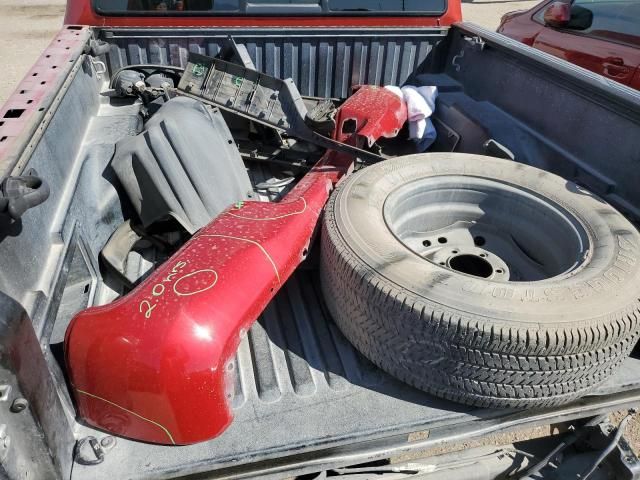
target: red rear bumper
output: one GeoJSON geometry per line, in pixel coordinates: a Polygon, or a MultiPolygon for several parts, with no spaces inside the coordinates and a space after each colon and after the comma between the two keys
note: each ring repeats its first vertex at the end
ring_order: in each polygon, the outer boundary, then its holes
{"type": "MultiPolygon", "coordinates": [[[[329,152],[318,163],[280,203],[248,202],[230,207],[200,231],[171,258],[129,294],[106,306],[90,308],[76,315],[68,328],[65,341],[66,362],[80,416],[91,425],[127,437],[160,444],[189,444],[213,438],[225,430],[232,420],[230,400],[233,395],[234,366],[232,360],[241,338],[306,255],[320,215],[332,187],[352,166],[352,157],[329,152]]],[[[363,87],[341,107],[338,117],[338,133],[345,119],[356,119],[369,141],[384,136],[394,136],[406,120],[406,107],[394,94],[375,87],[363,87]]]]}

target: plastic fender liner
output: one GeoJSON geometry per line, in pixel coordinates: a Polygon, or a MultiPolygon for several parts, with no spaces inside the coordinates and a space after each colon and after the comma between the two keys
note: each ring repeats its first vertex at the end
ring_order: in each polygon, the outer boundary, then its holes
{"type": "MultiPolygon", "coordinates": [[[[90,308],[76,315],[67,329],[65,340],[66,363],[80,418],[91,425],[130,438],[161,444],[190,444],[214,438],[225,430],[232,420],[230,401],[233,395],[234,355],[241,338],[306,255],[321,212],[335,183],[352,168],[353,157],[342,153],[328,152],[280,203],[240,202],[227,209],[201,230],[171,258],[131,292],[109,305],[90,308]]],[[[344,103],[348,104],[367,92],[364,87],[344,103]]],[[[400,129],[405,119],[392,112],[398,123],[392,129],[400,129]]],[[[386,100],[394,94],[377,89],[386,100]]],[[[403,108],[399,99],[393,105],[393,111],[403,108]]],[[[362,112],[368,112],[368,105],[361,104],[362,112]]],[[[390,113],[377,110],[376,115],[390,113]]]]}
{"type": "Polygon", "coordinates": [[[208,107],[194,99],[176,97],[166,102],[149,120],[140,134],[127,137],[116,144],[116,151],[111,164],[144,228],[171,215],[191,234],[207,224],[230,204],[250,199],[252,188],[249,177],[225,120],[218,109],[208,107]]]}

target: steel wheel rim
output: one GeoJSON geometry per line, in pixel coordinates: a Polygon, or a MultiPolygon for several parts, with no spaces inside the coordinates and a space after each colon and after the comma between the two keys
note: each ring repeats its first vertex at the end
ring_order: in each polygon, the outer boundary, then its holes
{"type": "Polygon", "coordinates": [[[570,274],[583,264],[589,253],[589,237],[581,222],[568,210],[552,200],[522,187],[488,178],[457,175],[442,175],[414,180],[394,190],[385,201],[383,215],[388,228],[405,247],[426,260],[445,269],[478,278],[503,282],[535,282],[570,274]]]}

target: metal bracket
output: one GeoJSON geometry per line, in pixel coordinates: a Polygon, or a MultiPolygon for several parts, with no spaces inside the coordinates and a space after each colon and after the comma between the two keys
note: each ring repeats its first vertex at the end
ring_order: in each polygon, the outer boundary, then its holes
{"type": "Polygon", "coordinates": [[[97,79],[101,79],[103,74],[107,73],[107,68],[104,62],[97,60],[93,57],[89,57],[92,65],[96,73],[97,79]]]}
{"type": "Polygon", "coordinates": [[[460,72],[461,68],[461,65],[457,62],[464,57],[465,51],[464,49],[461,49],[459,54],[454,56],[451,62],[452,66],[455,68],[456,72],[460,72]]]}
{"type": "Polygon", "coordinates": [[[110,44],[102,40],[91,39],[84,49],[84,53],[92,55],[93,57],[97,57],[105,54],[109,52],[110,48],[110,44]]]}
{"type": "Polygon", "coordinates": [[[465,36],[464,38],[474,49],[479,51],[483,51],[486,45],[486,43],[481,37],[477,36],[465,36]]]}
{"type": "Polygon", "coordinates": [[[249,69],[255,70],[255,66],[245,45],[237,44],[232,36],[228,36],[223,43],[223,47],[216,58],[241,65],[249,69]]]}
{"type": "Polygon", "coordinates": [[[105,452],[100,443],[94,436],[87,436],[77,442],[75,450],[75,458],[76,462],[82,465],[97,465],[103,462],[105,457],[105,452]]]}
{"type": "Polygon", "coordinates": [[[630,480],[636,480],[640,479],[640,461],[623,435],[618,444],[615,455],[615,460],[612,460],[614,467],[621,477],[630,480]]]}
{"type": "Polygon", "coordinates": [[[451,62],[456,71],[459,72],[461,69],[461,65],[457,62],[464,57],[467,46],[468,44],[471,49],[478,51],[482,51],[486,48],[486,43],[481,37],[477,36],[464,36],[463,38],[466,44],[460,49],[460,53],[454,56],[451,62]]]}
{"type": "Polygon", "coordinates": [[[513,152],[505,146],[500,143],[492,138],[483,143],[483,147],[486,155],[498,158],[506,159],[511,160],[515,160],[515,156],[513,152]]]}
{"type": "MultiPolygon", "coordinates": [[[[629,444],[624,436],[624,430],[630,418],[628,417],[622,421],[617,428],[608,421],[600,424],[592,430],[591,434],[583,442],[595,451],[600,453],[599,460],[595,461],[597,466],[600,462],[606,464],[614,473],[617,480],[636,480],[640,479],[640,461],[629,444]]],[[[582,477],[587,480],[591,477],[591,473],[583,472],[582,477]]]]}

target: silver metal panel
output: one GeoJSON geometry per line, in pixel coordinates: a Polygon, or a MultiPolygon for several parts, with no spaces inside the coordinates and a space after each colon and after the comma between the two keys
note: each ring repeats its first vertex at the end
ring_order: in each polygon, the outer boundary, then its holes
{"type": "Polygon", "coordinates": [[[401,85],[425,60],[435,44],[443,38],[447,30],[439,29],[369,29],[364,30],[298,29],[280,30],[275,33],[259,29],[191,30],[114,30],[103,32],[102,37],[112,45],[108,58],[108,65],[112,71],[123,66],[138,63],[167,64],[185,67],[189,51],[215,57],[225,38],[232,34],[237,43],[245,45],[257,69],[267,74],[281,78],[292,78],[303,95],[346,98],[351,87],[358,84],[401,85]]]}

